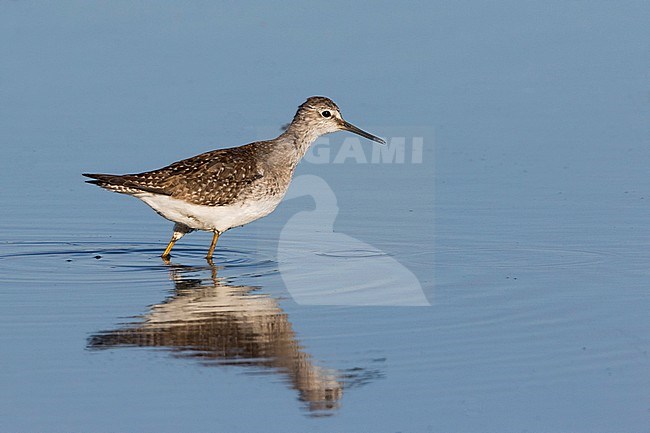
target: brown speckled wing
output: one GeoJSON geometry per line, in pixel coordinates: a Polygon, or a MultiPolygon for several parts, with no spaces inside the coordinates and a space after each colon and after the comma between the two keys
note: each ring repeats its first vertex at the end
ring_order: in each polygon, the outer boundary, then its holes
{"type": "Polygon", "coordinates": [[[252,194],[256,183],[263,177],[263,171],[257,163],[256,156],[259,143],[253,143],[242,147],[211,151],[177,162],[160,169],[141,173],[118,176],[104,175],[88,175],[100,180],[91,182],[108,189],[129,194],[136,194],[141,191],[170,196],[196,204],[210,206],[227,205],[252,194]]]}
{"type": "Polygon", "coordinates": [[[230,204],[239,199],[251,194],[255,183],[264,176],[256,161],[255,155],[256,145],[248,145],[237,148],[218,150],[206,153],[184,160],[175,163],[161,170],[165,172],[165,179],[161,182],[164,190],[172,196],[195,204],[213,206],[230,204]]]}

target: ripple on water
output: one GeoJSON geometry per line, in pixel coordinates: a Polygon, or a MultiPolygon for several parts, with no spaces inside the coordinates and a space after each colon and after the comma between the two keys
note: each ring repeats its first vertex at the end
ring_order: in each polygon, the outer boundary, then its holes
{"type": "Polygon", "coordinates": [[[383,256],[387,256],[388,254],[384,252],[379,250],[369,249],[352,249],[348,250],[338,250],[326,251],[318,253],[316,255],[325,257],[342,258],[365,258],[383,256]]]}
{"type": "MultiPolygon", "coordinates": [[[[151,271],[169,268],[159,257],[160,251],[160,244],[141,244],[130,246],[123,243],[97,242],[17,242],[4,244],[0,259],[0,273],[4,282],[37,282],[70,281],[101,283],[108,282],[143,282],[151,280],[151,271]]],[[[220,268],[236,268],[249,271],[251,275],[261,275],[274,271],[275,262],[256,251],[223,248],[214,254],[213,262],[220,268]]],[[[175,249],[172,261],[195,262],[199,268],[208,266],[203,257],[205,253],[204,249],[189,247],[175,249]]]]}
{"type": "Polygon", "coordinates": [[[435,255],[435,262],[436,266],[461,267],[517,268],[521,269],[532,268],[559,267],[593,265],[604,261],[612,254],[599,251],[594,251],[538,247],[528,247],[524,248],[516,247],[467,247],[465,248],[436,248],[435,255]]]}

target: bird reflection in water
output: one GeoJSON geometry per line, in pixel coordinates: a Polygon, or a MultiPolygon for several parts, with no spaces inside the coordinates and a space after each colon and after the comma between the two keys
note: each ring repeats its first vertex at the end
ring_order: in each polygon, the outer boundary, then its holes
{"type": "Polygon", "coordinates": [[[361,368],[354,368],[344,372],[318,366],[298,341],[287,314],[281,309],[276,299],[260,292],[258,287],[229,285],[216,276],[216,267],[210,266],[211,277],[206,279],[199,278],[200,272],[207,269],[168,264],[172,280],[175,286],[173,295],[161,303],[153,306],[140,322],[129,324],[122,328],[98,333],[90,337],[88,345],[89,349],[103,349],[119,347],[147,347],[166,348],[174,352],[175,356],[200,360],[205,365],[242,366],[265,370],[284,375],[292,387],[298,391],[300,399],[312,416],[330,415],[337,409],[345,387],[364,384],[378,374],[361,368]]]}

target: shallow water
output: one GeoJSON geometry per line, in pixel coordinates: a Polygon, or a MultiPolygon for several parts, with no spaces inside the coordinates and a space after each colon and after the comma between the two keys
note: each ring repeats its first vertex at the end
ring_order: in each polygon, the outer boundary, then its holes
{"type": "Polygon", "coordinates": [[[649,129],[647,4],[568,3],[546,7],[516,2],[376,7],[331,3],[313,7],[241,11],[230,5],[166,5],[155,10],[131,3],[39,5],[8,1],[0,6],[0,33],[5,64],[0,71],[0,148],[4,154],[0,175],[0,432],[158,431],[517,432],[523,431],[644,432],[650,424],[650,327],[648,202],[649,129]],[[305,97],[318,92],[333,97],[351,123],[389,139],[389,151],[404,137],[404,162],[344,133],[320,142],[299,168],[293,190],[273,215],[222,235],[212,264],[203,260],[210,234],[190,233],[176,245],[171,263],[160,260],[172,226],[138,201],[84,184],[80,172],[132,172],[157,167],[207,150],[274,136],[305,97]],[[329,31],[312,32],[317,20],[329,31]]]}

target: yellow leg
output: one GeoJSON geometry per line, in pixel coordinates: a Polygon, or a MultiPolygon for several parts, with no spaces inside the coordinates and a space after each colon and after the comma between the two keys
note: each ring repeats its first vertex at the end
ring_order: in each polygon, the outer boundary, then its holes
{"type": "Polygon", "coordinates": [[[171,239],[164,252],[161,257],[164,259],[170,258],[170,253],[175,243],[180,239],[187,233],[194,231],[188,227],[178,223],[176,223],[174,227],[174,231],[171,239]]]}
{"type": "Polygon", "coordinates": [[[161,257],[164,259],[170,257],[170,253],[177,239],[173,236],[166,248],[161,257]]]}
{"type": "Polygon", "coordinates": [[[213,255],[214,250],[216,246],[217,242],[219,238],[219,232],[215,231],[213,234],[213,238],[210,247],[206,256],[206,259],[211,260],[213,255]]]}

